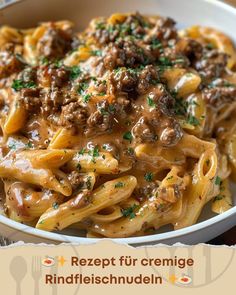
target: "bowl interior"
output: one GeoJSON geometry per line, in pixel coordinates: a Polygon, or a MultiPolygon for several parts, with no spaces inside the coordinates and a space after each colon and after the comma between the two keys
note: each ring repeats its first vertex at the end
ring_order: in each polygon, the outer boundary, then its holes
{"type": "MultiPolygon", "coordinates": [[[[176,1],[170,0],[87,0],[70,0],[69,2],[65,0],[23,0],[16,4],[11,5],[0,11],[0,24],[6,24],[22,28],[33,26],[40,22],[44,21],[68,19],[73,21],[78,29],[83,29],[89,22],[93,18],[99,16],[105,16],[117,12],[131,12],[138,11],[145,14],[170,16],[177,21],[179,27],[183,27],[198,24],[215,27],[223,31],[236,40],[235,25],[236,10],[220,2],[208,0],[180,0],[176,1]]],[[[67,241],[71,240],[71,236],[78,236],[78,231],[73,229],[69,229],[62,232],[66,236],[58,235],[53,235],[55,239],[67,241]]],[[[160,241],[164,241],[170,237],[178,236],[179,231],[171,232],[171,227],[164,227],[157,233],[166,232],[160,241]]],[[[208,219],[214,216],[209,207],[205,207],[198,222],[207,221],[212,222],[208,219]]],[[[44,233],[32,228],[26,230],[35,235],[47,237],[49,233],[44,233]]],[[[124,242],[129,241],[137,244],[142,239],[138,238],[132,238],[130,239],[122,239],[124,242]]],[[[234,187],[234,204],[236,204],[236,187],[234,187]]],[[[153,235],[158,243],[160,235],[153,235]]],[[[150,235],[143,239],[148,242],[150,239],[150,235]]],[[[231,208],[232,212],[236,212],[236,208],[231,208]]],[[[77,241],[82,241],[79,237],[77,241]]],[[[7,222],[5,219],[1,222],[7,222]]],[[[213,220],[217,220],[217,217],[213,220]]]]}

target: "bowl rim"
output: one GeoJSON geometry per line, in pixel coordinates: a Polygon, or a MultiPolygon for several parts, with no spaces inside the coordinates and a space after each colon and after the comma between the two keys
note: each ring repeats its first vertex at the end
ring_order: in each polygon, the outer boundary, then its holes
{"type": "Polygon", "coordinates": [[[25,225],[10,219],[4,215],[0,215],[0,224],[4,224],[6,226],[24,233],[30,235],[53,241],[68,243],[91,244],[99,241],[106,240],[111,240],[118,243],[123,244],[142,244],[156,242],[160,242],[163,240],[167,241],[181,236],[185,236],[191,233],[197,232],[207,228],[211,226],[221,222],[230,217],[236,216],[236,205],[234,207],[223,213],[198,223],[181,229],[169,231],[164,233],[159,233],[151,235],[137,237],[119,238],[88,238],[84,237],[74,236],[41,230],[27,225],[25,225]]]}
{"type": "MultiPolygon", "coordinates": [[[[22,224],[11,219],[3,215],[0,215],[0,224],[2,224],[13,230],[16,230],[20,232],[40,238],[52,241],[69,243],[90,244],[105,240],[110,240],[118,243],[125,244],[143,244],[147,243],[160,242],[164,240],[167,241],[181,236],[185,236],[189,234],[203,230],[213,225],[221,222],[230,217],[236,216],[236,204],[234,207],[223,213],[198,223],[181,229],[169,231],[164,233],[158,233],[151,235],[135,237],[121,238],[88,238],[84,237],[74,236],[41,230],[35,228],[27,225],[22,224]]],[[[236,8],[227,3],[223,2],[219,0],[199,0],[201,1],[219,8],[234,14],[236,17],[236,8]]],[[[0,9],[0,11],[4,10],[10,6],[19,4],[27,0],[16,0],[18,1],[3,4],[0,9]]]]}

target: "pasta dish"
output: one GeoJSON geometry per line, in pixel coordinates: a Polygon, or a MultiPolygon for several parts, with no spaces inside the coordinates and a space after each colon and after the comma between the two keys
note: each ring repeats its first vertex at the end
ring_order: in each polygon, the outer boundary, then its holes
{"type": "Polygon", "coordinates": [[[176,230],[196,223],[204,206],[210,201],[213,213],[219,214],[233,207],[229,185],[229,178],[236,179],[236,79],[236,52],[232,41],[222,32],[209,27],[195,26],[179,31],[172,19],[155,16],[144,16],[138,13],[128,14],[114,14],[107,18],[100,17],[92,20],[83,32],[75,32],[70,21],[47,22],[31,29],[17,29],[7,26],[0,27],[0,124],[1,128],[0,155],[0,173],[4,214],[13,220],[47,231],[60,231],[69,227],[85,231],[88,237],[101,237],[118,238],[150,234],[169,223],[176,230]]]}

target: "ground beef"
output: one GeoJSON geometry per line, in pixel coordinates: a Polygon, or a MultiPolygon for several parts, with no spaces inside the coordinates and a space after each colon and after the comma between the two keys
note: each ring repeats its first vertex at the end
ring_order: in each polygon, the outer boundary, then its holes
{"type": "Polygon", "coordinates": [[[176,145],[182,137],[183,135],[183,131],[181,127],[177,121],[173,118],[169,118],[166,120],[162,120],[160,123],[161,128],[160,141],[161,144],[166,147],[171,147],[176,145]]]}
{"type": "Polygon", "coordinates": [[[114,69],[118,67],[130,67],[132,68],[138,65],[143,64],[141,65],[146,64],[151,62],[155,60],[154,59],[151,53],[152,52],[144,47],[142,47],[138,46],[135,42],[121,40],[118,42],[114,43],[110,43],[104,50],[104,57],[103,61],[104,65],[105,68],[110,70],[114,69]]]}
{"type": "Polygon", "coordinates": [[[109,104],[105,99],[97,104],[97,110],[91,114],[87,120],[87,128],[85,132],[85,136],[90,136],[96,134],[100,134],[113,131],[112,130],[112,129],[114,121],[114,113],[113,109],[111,112],[109,104]]]}
{"type": "Polygon", "coordinates": [[[7,77],[14,73],[16,73],[23,69],[25,65],[20,57],[16,54],[14,54],[14,48],[10,43],[6,48],[5,50],[0,52],[0,79],[7,77]]]}
{"type": "Polygon", "coordinates": [[[175,99],[171,95],[165,88],[162,84],[158,84],[155,88],[153,88],[151,92],[147,93],[149,98],[153,103],[156,107],[153,111],[153,114],[157,111],[164,115],[169,116],[174,114],[174,110],[173,110],[175,103],[175,99]]]}
{"type": "Polygon", "coordinates": [[[20,99],[22,102],[26,110],[30,113],[36,113],[39,111],[42,104],[40,97],[40,90],[37,88],[26,88],[21,90],[21,94],[20,99]]]}
{"type": "Polygon", "coordinates": [[[143,70],[142,69],[138,75],[138,81],[136,90],[138,94],[145,94],[148,90],[151,85],[156,84],[159,79],[159,76],[156,68],[152,65],[147,65],[149,66],[145,66],[143,70]]]}
{"type": "Polygon", "coordinates": [[[159,40],[162,41],[167,41],[173,39],[177,39],[178,34],[176,29],[175,24],[176,24],[174,20],[170,18],[160,18],[158,19],[152,34],[154,36],[159,40]]]}
{"type": "Polygon", "coordinates": [[[95,29],[88,33],[93,36],[92,37],[96,39],[99,44],[103,45],[122,39],[128,39],[130,36],[142,39],[145,33],[145,28],[149,25],[146,21],[144,17],[138,13],[137,13],[127,16],[127,17],[123,22],[114,24],[107,26],[106,24],[102,22],[96,24],[95,29]]]}
{"type": "Polygon", "coordinates": [[[155,130],[152,125],[151,125],[146,117],[141,117],[132,129],[133,138],[134,137],[136,142],[141,142],[139,143],[146,142],[155,142],[157,139],[157,135],[155,132],[155,130]]]}
{"type": "Polygon", "coordinates": [[[77,129],[79,129],[85,125],[87,117],[88,117],[86,109],[81,106],[78,102],[72,102],[67,105],[63,106],[62,109],[60,117],[60,125],[64,126],[68,128],[70,127],[74,127],[77,129]]]}
{"type": "Polygon", "coordinates": [[[55,114],[54,113],[59,111],[64,102],[64,99],[63,92],[61,89],[57,88],[49,88],[46,92],[42,94],[41,101],[42,99],[42,104],[41,111],[43,115],[47,117],[48,116],[51,114],[55,114]]]}
{"type": "Polygon", "coordinates": [[[193,64],[194,67],[204,79],[206,81],[208,81],[212,79],[220,77],[224,72],[227,64],[227,55],[216,50],[206,50],[208,49],[204,50],[201,58],[197,60],[193,64]]]}
{"type": "Polygon", "coordinates": [[[134,92],[136,88],[138,81],[136,73],[128,69],[124,68],[120,68],[119,70],[115,71],[112,72],[109,78],[110,80],[110,84],[112,93],[116,93],[125,92],[129,93],[130,92],[134,92]]]}
{"type": "Polygon", "coordinates": [[[203,54],[203,48],[202,44],[195,40],[187,38],[184,38],[179,40],[176,46],[176,51],[179,52],[184,55],[187,56],[190,61],[191,65],[195,63],[196,61],[201,59],[203,54]]]}
{"type": "Polygon", "coordinates": [[[159,186],[158,183],[154,182],[151,182],[146,185],[141,187],[139,187],[135,188],[134,193],[133,192],[135,199],[136,199],[140,202],[146,201],[145,200],[149,197],[150,197],[154,194],[158,187],[159,186]]]}
{"type": "Polygon", "coordinates": [[[69,79],[69,70],[62,66],[61,67],[57,67],[53,65],[49,65],[51,66],[44,66],[40,68],[39,69],[37,74],[39,83],[44,87],[62,87],[69,79]]]}
{"type": "Polygon", "coordinates": [[[30,83],[32,82],[36,84],[37,78],[37,72],[35,68],[27,67],[19,74],[19,79],[24,81],[26,83],[30,83]]]}
{"type": "Polygon", "coordinates": [[[80,171],[72,171],[72,172],[68,174],[68,179],[71,184],[73,192],[74,193],[78,192],[87,188],[86,181],[84,181],[84,175],[79,172],[80,171]]]}
{"type": "Polygon", "coordinates": [[[70,33],[66,31],[53,27],[49,27],[44,34],[39,40],[37,47],[39,54],[48,58],[52,58],[56,59],[64,57],[64,56],[71,48],[72,37],[70,33]]]}
{"type": "Polygon", "coordinates": [[[230,84],[226,81],[222,79],[218,79],[211,83],[211,88],[205,88],[203,92],[203,96],[206,102],[210,105],[216,108],[221,108],[224,104],[229,103],[230,103],[236,100],[236,88],[235,86],[230,84]]]}

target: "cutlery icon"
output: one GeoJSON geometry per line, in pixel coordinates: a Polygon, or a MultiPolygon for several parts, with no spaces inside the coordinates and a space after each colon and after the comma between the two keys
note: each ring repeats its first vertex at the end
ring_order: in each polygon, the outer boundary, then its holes
{"type": "Polygon", "coordinates": [[[21,283],[26,274],[27,270],[27,266],[26,262],[24,258],[20,256],[17,256],[13,258],[10,264],[10,272],[16,283],[16,295],[21,295],[21,283]]]}
{"type": "Polygon", "coordinates": [[[38,257],[36,256],[32,258],[32,276],[34,280],[34,295],[39,295],[39,281],[41,277],[42,273],[41,262],[41,257],[38,257]]]}

